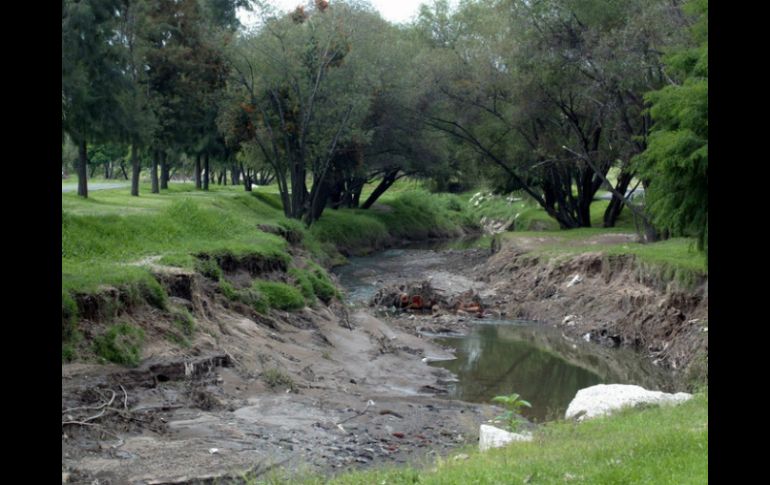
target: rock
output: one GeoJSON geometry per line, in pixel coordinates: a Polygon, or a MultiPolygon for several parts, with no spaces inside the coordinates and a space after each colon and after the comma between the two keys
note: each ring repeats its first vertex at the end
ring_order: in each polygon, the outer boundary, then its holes
{"type": "Polygon", "coordinates": [[[692,398],[691,394],[682,392],[674,394],[647,390],[639,386],[633,385],[612,384],[608,385],[601,384],[579,390],[569,405],[565,415],[567,419],[575,417],[578,421],[611,413],[613,411],[625,407],[643,404],[678,404],[692,398]]]}
{"type": "Polygon", "coordinates": [[[563,325],[572,326],[576,323],[579,317],[577,315],[571,314],[566,316],[565,316],[562,322],[563,325]]]}
{"type": "Polygon", "coordinates": [[[528,435],[513,433],[488,425],[481,425],[480,430],[479,447],[480,451],[485,451],[492,448],[502,447],[511,442],[518,441],[531,441],[533,436],[526,434],[528,435]]]}
{"type": "Polygon", "coordinates": [[[574,286],[574,285],[579,283],[582,282],[582,278],[579,274],[575,274],[570,281],[566,285],[568,288],[574,286]]]}

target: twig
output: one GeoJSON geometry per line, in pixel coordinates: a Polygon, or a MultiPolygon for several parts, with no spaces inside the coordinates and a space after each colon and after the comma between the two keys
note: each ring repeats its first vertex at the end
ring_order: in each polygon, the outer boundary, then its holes
{"type": "Polygon", "coordinates": [[[358,411],[356,414],[336,423],[337,426],[348,421],[360,416],[366,413],[366,412],[371,405],[372,401],[368,401],[366,406],[362,411],[358,411]]]}
{"type": "Polygon", "coordinates": [[[121,384],[120,386],[123,391],[124,395],[124,409],[128,410],[127,409],[127,393],[125,389],[121,384]]]}
{"type": "Polygon", "coordinates": [[[87,410],[91,409],[96,410],[101,409],[107,406],[111,405],[115,397],[114,391],[110,391],[112,392],[112,397],[108,403],[104,403],[98,406],[86,406],[70,408],[62,410],[62,415],[73,411],[80,410],[87,410]]]}

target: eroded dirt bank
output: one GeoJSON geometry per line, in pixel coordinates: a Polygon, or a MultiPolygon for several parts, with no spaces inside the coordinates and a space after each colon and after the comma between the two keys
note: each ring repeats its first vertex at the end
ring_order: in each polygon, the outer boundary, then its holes
{"type": "MultiPolygon", "coordinates": [[[[421,359],[449,356],[444,350],[362,310],[348,310],[338,302],[291,313],[272,310],[267,317],[231,305],[207,289],[208,282],[199,275],[173,271],[161,277],[175,296],[174,303],[191,309],[197,320],[197,335],[188,349],[181,349],[156,336],[143,351],[144,362],[135,370],[113,365],[74,364],[62,365],[62,482],[111,484],[126,483],[208,483],[216,477],[235,480],[245,472],[259,473],[278,466],[287,471],[333,472],[344,467],[412,461],[478,440],[478,425],[499,413],[496,408],[446,400],[437,397],[451,373],[430,367],[421,359]]],[[[151,320],[157,312],[150,309],[126,317],[148,329],[159,325],[151,320]]]]}
{"type": "Polygon", "coordinates": [[[609,346],[626,346],[641,352],[658,365],[672,370],[682,387],[707,378],[708,334],[708,282],[706,278],[685,285],[661,276],[655,269],[641,263],[632,255],[606,256],[601,253],[601,240],[597,245],[597,251],[546,262],[529,254],[529,247],[538,242],[520,238],[506,246],[477,269],[480,276],[487,283],[491,292],[502,298],[501,310],[509,317],[537,320],[561,327],[565,334],[609,346]]]}
{"type": "MultiPolygon", "coordinates": [[[[454,377],[446,370],[428,366],[427,361],[451,356],[425,336],[466,332],[477,318],[525,318],[560,327],[566,337],[589,339],[605,346],[630,345],[679,375],[698,373],[699,360],[707,357],[707,281],[687,291],[649,275],[631,257],[607,258],[597,252],[548,263],[532,257],[527,246],[538,242],[520,239],[491,256],[487,249],[388,252],[375,256],[382,268],[362,267],[340,277],[358,279],[366,291],[348,296],[360,305],[351,309],[336,301],[291,313],[273,310],[263,316],[224,299],[206,278],[192,272],[155,268],[174,305],[186,308],[195,316],[197,330],[189,348],[173,345],[158,332],[165,324],[152,307],[122,317],[144,327],[151,338],[138,369],[90,364],[62,365],[62,482],[111,484],[214,483],[235,483],[244,472],[260,473],[275,467],[285,470],[330,473],[349,467],[411,462],[478,440],[478,425],[500,413],[499,408],[450,400],[440,397],[454,377]],[[470,290],[482,300],[483,310],[477,313],[436,309],[391,314],[361,305],[379,289],[427,281],[448,300],[470,290]],[[399,258],[396,266],[388,255],[399,258]]],[[[230,280],[247,279],[242,268],[231,268],[230,280]]]]}

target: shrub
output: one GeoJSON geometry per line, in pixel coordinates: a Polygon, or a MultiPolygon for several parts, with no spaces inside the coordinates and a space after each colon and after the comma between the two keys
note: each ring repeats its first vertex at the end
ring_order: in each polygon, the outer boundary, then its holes
{"type": "Polygon", "coordinates": [[[295,389],[295,384],[292,378],[286,373],[277,368],[269,369],[262,374],[262,377],[267,385],[271,388],[286,386],[293,390],[295,389]]]}
{"type": "Polygon", "coordinates": [[[216,259],[212,258],[199,258],[195,263],[194,269],[206,277],[214,280],[218,280],[222,278],[222,270],[217,263],[216,259]]]}
{"type": "Polygon", "coordinates": [[[269,305],[268,301],[264,295],[260,293],[260,291],[255,288],[247,288],[242,290],[238,291],[237,296],[238,300],[248,305],[256,311],[257,313],[264,314],[269,310],[269,305]]]}
{"type": "Polygon", "coordinates": [[[295,281],[295,286],[297,286],[308,303],[311,304],[315,301],[316,296],[313,284],[311,278],[312,275],[305,270],[297,268],[292,268],[287,272],[295,281]]]}
{"type": "Polygon", "coordinates": [[[108,361],[129,366],[137,366],[140,360],[141,347],[144,341],[145,334],[141,328],[125,323],[110,326],[106,333],[94,339],[94,350],[97,355],[108,361]]]}
{"type": "Polygon", "coordinates": [[[273,308],[284,310],[295,310],[303,308],[306,304],[301,292],[293,287],[284,283],[266,281],[262,280],[255,280],[253,286],[260,294],[264,295],[268,305],[273,308]]]}

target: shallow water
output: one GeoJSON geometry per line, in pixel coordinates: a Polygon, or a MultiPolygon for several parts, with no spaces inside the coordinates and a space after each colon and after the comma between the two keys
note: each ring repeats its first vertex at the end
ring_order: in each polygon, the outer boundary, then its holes
{"type": "MultiPolygon", "coordinates": [[[[448,383],[449,397],[471,402],[490,403],[494,396],[516,393],[532,404],[532,408],[521,411],[528,419],[539,422],[562,417],[568,405],[579,389],[602,383],[636,384],[652,390],[670,390],[671,382],[665,373],[634,352],[627,349],[612,349],[565,336],[560,329],[535,322],[485,319],[474,321],[472,331],[466,336],[435,337],[435,341],[443,346],[455,349],[456,360],[433,362],[429,365],[446,368],[458,376],[458,382],[448,383]]],[[[350,263],[335,270],[342,285],[347,289],[349,300],[354,304],[362,304],[368,301],[379,288],[394,281],[407,282],[441,273],[445,275],[452,270],[442,263],[445,251],[432,249],[394,249],[364,257],[350,258],[350,263]]]]}
{"type": "Polygon", "coordinates": [[[457,360],[434,362],[430,365],[448,369],[458,376],[459,382],[448,384],[449,397],[472,402],[490,402],[494,396],[516,393],[533,405],[531,409],[524,408],[522,414],[531,420],[540,422],[561,417],[579,389],[602,383],[634,383],[650,389],[666,389],[669,381],[660,370],[645,361],[633,352],[625,349],[609,349],[566,337],[557,329],[531,322],[512,321],[505,323],[501,322],[476,324],[468,336],[436,339],[443,346],[455,348],[457,360]]]}

